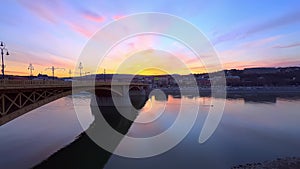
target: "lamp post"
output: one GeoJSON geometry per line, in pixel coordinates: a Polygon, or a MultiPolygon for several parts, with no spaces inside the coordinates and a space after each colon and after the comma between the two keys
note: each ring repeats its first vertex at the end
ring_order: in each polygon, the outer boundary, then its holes
{"type": "Polygon", "coordinates": [[[70,68],[69,70],[69,78],[71,79],[72,74],[72,70],[70,68]]]}
{"type": "Polygon", "coordinates": [[[80,71],[80,78],[82,75],[82,71],[83,67],[81,61],[79,64],[79,67],[78,67],[80,71]]]}
{"type": "Polygon", "coordinates": [[[104,77],[104,82],[106,82],[106,72],[105,68],[103,73],[104,77]]]}
{"type": "Polygon", "coordinates": [[[6,55],[9,55],[8,50],[7,51],[6,46],[4,42],[0,41],[0,45],[2,60],[2,71],[1,69],[2,73],[2,78],[3,80],[5,75],[4,72],[5,67],[4,64],[4,58],[3,54],[4,56],[4,51],[6,51],[6,55]]]}
{"type": "Polygon", "coordinates": [[[34,69],[33,65],[32,64],[31,62],[28,67],[28,70],[30,70],[30,77],[34,76],[33,75],[32,72],[34,69]]]}

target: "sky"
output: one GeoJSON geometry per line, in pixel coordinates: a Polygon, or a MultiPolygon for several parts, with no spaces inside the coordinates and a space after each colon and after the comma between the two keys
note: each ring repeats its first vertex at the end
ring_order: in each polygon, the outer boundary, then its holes
{"type": "MultiPolygon", "coordinates": [[[[10,55],[5,57],[5,74],[29,75],[28,67],[31,62],[34,67],[33,75],[40,73],[51,75],[51,71],[46,69],[50,67],[63,68],[55,71],[55,76],[69,76],[69,70],[72,70],[72,75],[79,74],[74,70],[82,50],[90,38],[99,30],[106,25],[128,15],[146,12],[159,12],[174,15],[184,19],[197,27],[207,38],[216,50],[224,69],[242,69],[248,67],[275,67],[300,66],[300,1],[296,0],[263,0],[247,0],[243,1],[233,0],[214,0],[206,1],[202,0],[192,1],[167,0],[163,1],[159,0],[146,1],[134,0],[130,1],[94,0],[40,0],[36,1],[30,0],[1,0],[0,31],[0,40],[5,43],[10,55]]],[[[203,65],[199,62],[195,62],[191,53],[179,43],[171,39],[149,35],[127,39],[109,54],[100,65],[98,73],[106,69],[106,73],[115,73],[118,67],[130,54],[143,49],[148,52],[147,57],[150,58],[154,55],[161,54],[161,59],[170,59],[168,55],[164,56],[160,50],[172,50],[172,54],[187,64],[193,73],[203,72],[203,65]],[[150,54],[153,49],[159,50],[150,54]]],[[[84,73],[90,73],[89,68],[83,63],[84,73]]],[[[171,73],[180,73],[173,69],[171,73]]],[[[169,67],[175,66],[170,63],[169,67]]]]}

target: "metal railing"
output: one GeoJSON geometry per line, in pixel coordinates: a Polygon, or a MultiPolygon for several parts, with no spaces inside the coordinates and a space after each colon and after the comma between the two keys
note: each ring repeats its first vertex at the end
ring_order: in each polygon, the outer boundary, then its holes
{"type": "MultiPolygon", "coordinates": [[[[72,87],[72,83],[71,81],[53,80],[17,80],[1,79],[0,82],[0,89],[13,89],[32,88],[37,87],[41,88],[50,87],[72,87]]],[[[73,83],[73,87],[76,86],[80,87],[97,86],[110,86],[111,84],[110,82],[94,81],[96,82],[90,81],[74,81],[73,83]]],[[[122,82],[113,84],[114,85],[122,86],[126,86],[130,84],[126,83],[123,83],[122,82]]],[[[129,85],[138,86],[143,86],[148,84],[146,84],[136,83],[132,83],[129,85]]]]}
{"type": "Polygon", "coordinates": [[[13,80],[4,79],[0,80],[0,88],[21,88],[38,87],[42,87],[55,86],[62,87],[66,86],[71,86],[72,82],[69,82],[57,80],[13,80]]]}

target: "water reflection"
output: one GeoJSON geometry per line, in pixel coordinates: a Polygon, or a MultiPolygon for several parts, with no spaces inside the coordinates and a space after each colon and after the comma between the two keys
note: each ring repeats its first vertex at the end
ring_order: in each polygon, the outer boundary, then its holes
{"type": "MultiPolygon", "coordinates": [[[[300,147],[300,137],[298,134],[300,130],[298,122],[300,115],[298,111],[299,107],[299,97],[291,97],[288,102],[279,95],[271,96],[271,98],[276,98],[276,103],[267,105],[265,99],[246,102],[243,100],[249,98],[249,94],[244,96],[232,97],[226,101],[226,106],[223,118],[218,128],[211,138],[204,144],[198,144],[198,138],[205,118],[206,118],[209,106],[200,106],[200,113],[194,127],[186,138],[177,146],[166,153],[154,157],[143,159],[126,159],[113,155],[109,160],[105,168],[110,169],[126,166],[126,168],[143,168],[147,169],[156,168],[229,168],[232,166],[249,162],[258,162],[286,156],[300,156],[300,152],[295,147],[300,147]]],[[[130,136],[150,136],[144,133],[152,133],[157,134],[156,132],[164,130],[168,127],[176,116],[177,107],[181,99],[191,99],[185,95],[180,99],[173,98],[170,94],[167,104],[165,115],[150,125],[142,125],[134,123],[129,130],[130,136]]],[[[209,105],[211,101],[210,97],[195,98],[192,98],[198,100],[200,105],[209,105]]],[[[128,147],[126,143],[121,142],[118,148],[128,147]]],[[[250,98],[256,98],[253,94],[250,98]]],[[[288,96],[283,98],[288,99],[288,96]]]]}
{"type": "MultiPolygon", "coordinates": [[[[87,133],[107,133],[101,124],[101,116],[105,117],[104,118],[113,129],[124,135],[128,132],[128,130],[133,122],[130,119],[135,119],[138,114],[137,110],[132,108],[126,109],[127,116],[131,117],[128,119],[123,116],[119,113],[118,109],[114,106],[109,106],[102,103],[113,103],[112,96],[96,96],[95,100],[91,100],[91,108],[94,119],[93,123],[89,127],[86,131],[80,134],[76,140],[67,146],[55,153],[49,158],[36,166],[34,168],[88,168],[103,168],[106,163],[110,157],[111,153],[102,148],[94,142],[87,133]],[[100,115],[97,109],[100,109],[102,115],[100,115]]],[[[131,101],[135,108],[140,109],[143,107],[147,99],[143,94],[142,96],[130,96],[131,101]]],[[[113,150],[117,147],[119,143],[122,139],[122,136],[118,137],[109,134],[105,134],[102,139],[109,140],[113,150]]]]}
{"type": "MultiPolygon", "coordinates": [[[[300,96],[296,94],[259,94],[245,95],[229,94],[227,100],[224,114],[221,123],[215,133],[204,145],[197,142],[201,128],[210,106],[211,98],[203,96],[199,98],[192,95],[184,96],[178,98],[176,94],[169,94],[166,99],[151,97],[135,120],[155,119],[152,123],[146,124],[122,122],[121,128],[115,127],[119,131],[135,137],[146,137],[156,135],[167,129],[176,118],[180,103],[182,99],[199,101],[200,111],[196,124],[187,137],[178,146],[164,154],[155,157],[143,159],[129,159],[112,155],[98,146],[84,133],[79,134],[81,130],[72,107],[72,99],[68,97],[59,100],[34,111],[1,127],[0,132],[0,153],[4,158],[0,159],[1,168],[27,168],[34,165],[38,168],[140,168],[226,168],[240,164],[274,159],[278,157],[299,156],[300,136],[299,115],[300,96]],[[165,112],[161,115],[159,109],[165,105],[165,112]],[[151,109],[150,103],[160,106],[155,109],[151,109]],[[39,163],[49,156],[48,160],[39,163]],[[66,144],[65,148],[59,149],[66,144]]],[[[82,109],[90,112],[89,101],[79,95],[77,100],[85,100],[82,104],[82,109]]],[[[94,120],[85,114],[88,121],[94,120]]],[[[116,126],[121,120],[114,120],[116,126]]],[[[120,143],[117,148],[127,145],[120,143]]],[[[109,116],[108,120],[113,118],[109,116]]]]}
{"type": "MultiPolygon", "coordinates": [[[[277,99],[294,100],[300,100],[300,93],[256,93],[238,94],[232,93],[228,93],[227,95],[227,99],[235,99],[233,100],[241,99],[246,103],[276,103],[277,99]]],[[[191,99],[198,98],[197,94],[192,95],[194,94],[184,95],[183,96],[176,94],[178,93],[168,93],[167,98],[167,102],[170,96],[173,98],[180,98],[185,97],[191,99]]],[[[209,98],[211,94],[207,93],[200,93],[200,97],[203,98],[209,98]]],[[[160,100],[160,98],[157,98],[155,97],[156,100],[160,100]]]]}

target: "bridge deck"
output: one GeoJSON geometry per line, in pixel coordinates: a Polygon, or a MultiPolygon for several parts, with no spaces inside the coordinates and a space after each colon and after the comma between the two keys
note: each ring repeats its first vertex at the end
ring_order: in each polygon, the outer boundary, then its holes
{"type": "Polygon", "coordinates": [[[82,91],[93,91],[93,89],[99,94],[105,94],[104,90],[109,90],[118,94],[122,97],[127,92],[125,86],[136,87],[139,89],[144,89],[144,86],[148,86],[147,84],[133,83],[124,83],[120,82],[116,83],[96,81],[77,81],[69,82],[58,80],[8,80],[0,80],[0,126],[34,109],[53,101],[65,96],[82,91]]]}
{"type": "Polygon", "coordinates": [[[57,80],[8,80],[4,79],[6,80],[0,80],[0,90],[14,89],[18,89],[35,88],[41,88],[58,87],[71,87],[72,83],[70,82],[61,81],[57,80]]]}

